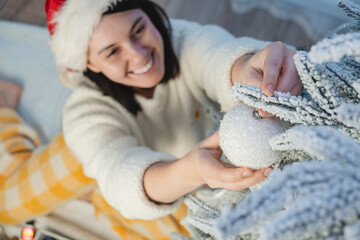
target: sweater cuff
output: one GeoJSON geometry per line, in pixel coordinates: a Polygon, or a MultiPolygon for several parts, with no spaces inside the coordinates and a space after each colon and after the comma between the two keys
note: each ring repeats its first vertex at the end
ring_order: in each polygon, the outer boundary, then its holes
{"type": "Polygon", "coordinates": [[[221,111],[227,112],[237,104],[232,95],[231,94],[232,83],[231,80],[231,71],[234,63],[242,56],[250,53],[254,53],[262,49],[267,46],[269,42],[260,41],[252,38],[246,37],[241,37],[243,38],[238,38],[231,41],[225,45],[221,52],[223,56],[218,58],[223,60],[221,64],[217,65],[220,67],[216,70],[221,72],[221,79],[219,79],[217,89],[219,90],[217,97],[221,106],[221,111]]]}
{"type": "Polygon", "coordinates": [[[159,204],[152,201],[146,195],[143,185],[143,177],[146,170],[151,165],[157,162],[171,161],[176,159],[175,157],[165,153],[151,151],[151,150],[145,147],[137,147],[126,153],[127,156],[123,159],[127,162],[117,162],[113,169],[120,169],[117,171],[112,171],[112,178],[119,183],[114,190],[112,199],[117,200],[114,204],[124,217],[131,219],[137,218],[140,219],[149,220],[161,217],[172,213],[179,207],[182,202],[182,198],[170,204],[159,204]]]}

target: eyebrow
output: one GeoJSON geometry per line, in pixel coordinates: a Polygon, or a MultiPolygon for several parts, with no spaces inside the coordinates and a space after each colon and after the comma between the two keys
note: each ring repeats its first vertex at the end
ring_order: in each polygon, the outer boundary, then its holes
{"type": "Polygon", "coordinates": [[[116,44],[111,44],[101,49],[98,53],[99,56],[102,52],[107,50],[107,49],[111,48],[116,44]]]}
{"type": "Polygon", "coordinates": [[[142,19],[144,17],[141,16],[137,18],[134,23],[130,30],[130,32],[133,31],[133,30],[142,19]]]}
{"type": "MultiPolygon", "coordinates": [[[[143,18],[142,16],[141,16],[137,18],[132,26],[130,30],[131,33],[133,30],[137,25],[143,18]]],[[[103,51],[105,51],[110,48],[111,48],[116,44],[111,44],[101,49],[98,53],[99,56],[103,51]]]]}

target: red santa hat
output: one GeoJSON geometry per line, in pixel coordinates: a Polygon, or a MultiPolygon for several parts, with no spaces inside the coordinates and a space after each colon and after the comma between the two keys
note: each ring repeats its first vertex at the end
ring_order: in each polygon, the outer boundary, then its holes
{"type": "Polygon", "coordinates": [[[110,9],[116,7],[118,11],[125,11],[139,7],[139,0],[46,0],[45,8],[48,27],[51,37],[50,44],[55,56],[55,58],[61,83],[69,88],[73,88],[85,79],[83,73],[87,68],[87,60],[88,46],[93,32],[100,22],[102,15],[110,9]]]}

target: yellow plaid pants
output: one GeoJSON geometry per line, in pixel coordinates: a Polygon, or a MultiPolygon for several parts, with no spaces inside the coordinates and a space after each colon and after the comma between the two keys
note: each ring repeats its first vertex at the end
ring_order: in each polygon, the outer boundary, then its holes
{"type": "Polygon", "coordinates": [[[177,232],[188,235],[184,227],[179,222],[187,214],[187,209],[184,204],[173,214],[157,219],[149,221],[139,220],[130,220],[125,218],[105,201],[97,189],[95,181],[85,176],[81,164],[73,155],[67,147],[64,141],[63,135],[56,136],[50,144],[37,153],[41,142],[37,133],[22,120],[13,109],[0,108],[0,223],[11,224],[21,223],[36,216],[50,212],[64,202],[78,197],[91,189],[94,189],[91,200],[95,210],[95,214],[98,219],[110,225],[113,230],[125,240],[162,239],[160,240],[170,239],[170,232],[177,232]]]}

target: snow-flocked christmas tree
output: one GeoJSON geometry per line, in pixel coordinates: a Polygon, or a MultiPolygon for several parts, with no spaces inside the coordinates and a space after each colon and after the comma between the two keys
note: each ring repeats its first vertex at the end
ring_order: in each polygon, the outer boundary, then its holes
{"type": "MultiPolygon", "coordinates": [[[[270,144],[273,150],[283,151],[282,161],[286,166],[281,170],[274,170],[270,177],[270,181],[264,183],[260,189],[253,191],[202,190],[195,196],[185,196],[185,202],[189,208],[189,214],[184,221],[193,239],[232,239],[253,240],[257,239],[278,240],[305,239],[303,240],[340,239],[350,240],[359,239],[360,233],[360,81],[360,7],[349,0],[342,0],[337,3],[354,21],[335,31],[325,39],[313,46],[309,52],[299,51],[294,58],[296,67],[304,86],[301,96],[292,96],[286,93],[276,92],[273,97],[266,97],[258,87],[235,85],[232,92],[235,98],[250,106],[268,111],[293,124],[293,127],[271,139],[270,144]],[[308,160],[295,163],[294,160],[308,160]]],[[[174,239],[188,239],[188,238],[174,233],[174,239]]]]}

